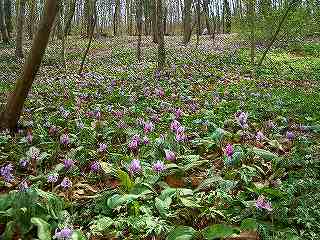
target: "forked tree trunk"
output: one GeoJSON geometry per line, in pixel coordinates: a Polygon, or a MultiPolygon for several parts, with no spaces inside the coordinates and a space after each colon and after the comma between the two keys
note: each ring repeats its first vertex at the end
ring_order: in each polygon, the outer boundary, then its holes
{"type": "Polygon", "coordinates": [[[164,41],[164,36],[163,17],[163,13],[162,4],[162,0],[157,0],[157,19],[158,39],[158,67],[161,71],[164,68],[165,64],[166,55],[164,41]]]}
{"type": "Polygon", "coordinates": [[[9,42],[9,38],[6,26],[5,25],[4,17],[3,0],[0,0],[0,30],[2,38],[3,43],[8,44],[9,42]]]}
{"type": "Polygon", "coordinates": [[[184,16],[183,20],[184,34],[183,42],[184,44],[188,44],[190,40],[191,36],[191,9],[192,1],[190,0],[184,0],[184,16]]]}
{"type": "Polygon", "coordinates": [[[22,47],[23,37],[23,28],[25,20],[25,10],[26,0],[18,0],[20,1],[19,8],[19,12],[17,24],[17,30],[16,41],[16,45],[15,54],[17,58],[23,58],[24,56],[22,47]]]}
{"type": "Polygon", "coordinates": [[[44,13],[39,24],[37,32],[33,40],[32,48],[24,66],[23,72],[21,76],[17,81],[14,90],[10,96],[9,95],[8,101],[3,111],[0,116],[0,126],[3,128],[15,129],[21,114],[23,106],[33,82],[38,71],[44,55],[48,42],[51,29],[56,15],[58,11],[58,0],[46,0],[45,6],[44,13]]]}
{"type": "Polygon", "coordinates": [[[141,62],[141,44],[142,26],[142,4],[141,0],[136,0],[136,6],[137,20],[136,18],[137,24],[138,37],[137,52],[137,57],[139,62],[141,62]]]}

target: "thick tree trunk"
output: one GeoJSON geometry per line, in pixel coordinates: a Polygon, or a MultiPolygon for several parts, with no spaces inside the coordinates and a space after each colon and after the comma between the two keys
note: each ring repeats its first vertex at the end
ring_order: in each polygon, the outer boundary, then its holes
{"type": "Polygon", "coordinates": [[[41,20],[36,34],[33,40],[32,48],[28,57],[26,61],[22,75],[17,81],[14,90],[10,96],[7,103],[5,108],[0,117],[0,126],[3,128],[15,129],[21,114],[23,106],[36,75],[39,69],[44,54],[47,46],[51,29],[56,15],[58,10],[58,0],[47,0],[45,6],[44,13],[41,20]]]}
{"type": "Polygon", "coordinates": [[[9,38],[6,26],[5,25],[4,17],[3,0],[0,0],[0,30],[2,37],[2,39],[3,43],[8,44],[9,42],[9,38]]]}
{"type": "Polygon", "coordinates": [[[137,58],[140,63],[141,61],[141,44],[142,26],[142,4],[141,0],[136,0],[136,8],[137,20],[136,18],[137,26],[138,36],[137,53],[137,58]]]}
{"type": "Polygon", "coordinates": [[[65,36],[69,34],[70,34],[71,30],[71,26],[72,20],[74,16],[77,2],[77,0],[71,0],[67,15],[65,24],[64,28],[64,32],[65,36]]]}
{"type": "Polygon", "coordinates": [[[164,68],[165,64],[166,55],[164,41],[164,34],[163,17],[162,0],[157,0],[157,16],[158,22],[157,20],[158,38],[158,67],[161,71],[164,68]]]}
{"type": "Polygon", "coordinates": [[[191,9],[192,1],[190,0],[184,0],[184,16],[183,20],[184,24],[183,23],[184,31],[184,38],[183,40],[184,44],[188,44],[190,40],[191,36],[191,9]]]}
{"type": "Polygon", "coordinates": [[[12,4],[11,0],[4,0],[4,9],[5,19],[5,23],[7,31],[8,37],[11,38],[12,30],[13,30],[12,21],[12,17],[11,10],[12,4]]]}
{"type": "Polygon", "coordinates": [[[23,42],[23,28],[25,20],[25,10],[26,0],[20,0],[19,8],[19,12],[17,24],[17,28],[16,45],[15,54],[17,58],[24,58],[22,46],[23,42]]]}
{"type": "Polygon", "coordinates": [[[145,19],[144,23],[145,29],[145,34],[147,37],[150,33],[151,17],[151,13],[150,0],[144,0],[144,15],[145,19]]]}

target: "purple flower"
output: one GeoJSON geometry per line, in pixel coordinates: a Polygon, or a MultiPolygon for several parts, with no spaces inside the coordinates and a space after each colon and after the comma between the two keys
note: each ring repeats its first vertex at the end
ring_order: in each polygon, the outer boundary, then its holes
{"type": "Polygon", "coordinates": [[[32,144],[33,136],[31,132],[29,130],[27,133],[26,139],[28,143],[28,144],[32,144]]]}
{"type": "Polygon", "coordinates": [[[13,173],[12,175],[13,167],[13,166],[10,162],[9,164],[2,166],[0,170],[0,176],[3,177],[6,182],[11,182],[14,178],[13,173]]]}
{"type": "Polygon", "coordinates": [[[257,199],[255,204],[256,208],[261,209],[266,209],[268,211],[272,211],[272,206],[270,202],[266,200],[266,198],[262,195],[257,198],[259,199],[257,199]]]}
{"type": "Polygon", "coordinates": [[[49,135],[54,136],[57,134],[58,130],[58,128],[56,126],[52,125],[49,129],[49,135]]]}
{"type": "Polygon", "coordinates": [[[144,132],[145,134],[149,133],[153,130],[154,126],[152,122],[148,122],[144,124],[144,132]]]}
{"type": "Polygon", "coordinates": [[[181,127],[181,125],[179,121],[175,120],[174,119],[171,123],[170,128],[173,132],[176,132],[179,127],[181,127]]]}
{"type": "Polygon", "coordinates": [[[225,153],[228,158],[231,158],[234,152],[233,147],[231,144],[227,144],[226,148],[225,149],[225,153]]]}
{"type": "Polygon", "coordinates": [[[140,161],[136,159],[132,160],[132,161],[129,166],[129,172],[132,174],[136,174],[140,172],[142,168],[141,169],[140,161]]]}
{"type": "Polygon", "coordinates": [[[59,175],[57,174],[50,174],[47,179],[47,182],[50,183],[56,183],[58,180],[59,175]]]}
{"type": "Polygon", "coordinates": [[[99,143],[99,145],[98,152],[103,153],[101,152],[106,152],[107,148],[107,145],[103,143],[99,143]]]}
{"type": "Polygon", "coordinates": [[[144,144],[147,145],[150,143],[150,142],[147,136],[144,136],[143,141],[144,144]]]}
{"type": "Polygon", "coordinates": [[[155,91],[156,96],[161,97],[163,97],[165,94],[163,89],[161,88],[156,88],[155,91]]]}
{"type": "Polygon", "coordinates": [[[161,161],[156,161],[158,162],[154,163],[152,169],[153,167],[153,171],[157,172],[155,173],[160,173],[165,170],[165,166],[163,162],[161,161]]]}
{"type": "Polygon", "coordinates": [[[179,119],[182,115],[183,113],[181,109],[179,108],[175,110],[175,115],[176,119],[179,119]]]}
{"type": "Polygon", "coordinates": [[[244,112],[240,112],[242,111],[238,112],[237,112],[235,116],[236,119],[239,125],[243,128],[247,128],[248,126],[247,122],[248,114],[244,112]]]}
{"type": "Polygon", "coordinates": [[[101,167],[100,163],[98,162],[100,161],[95,161],[91,164],[90,169],[92,172],[96,172],[100,171],[101,167]]]}
{"type": "Polygon", "coordinates": [[[67,240],[72,238],[73,230],[67,227],[64,228],[59,231],[58,230],[57,228],[55,231],[55,233],[54,238],[57,239],[63,240],[67,240]]]}
{"type": "Polygon", "coordinates": [[[175,161],[176,160],[176,156],[174,152],[166,149],[164,150],[165,152],[165,159],[168,161],[175,161]]]}
{"type": "Polygon", "coordinates": [[[256,135],[256,139],[257,141],[261,141],[265,139],[265,138],[264,134],[260,131],[258,131],[256,135]]]}
{"type": "Polygon", "coordinates": [[[64,158],[64,168],[67,170],[73,167],[74,165],[74,161],[71,159],[66,158],[65,160],[64,158]]]}
{"type": "Polygon", "coordinates": [[[19,163],[21,168],[26,168],[29,162],[27,161],[29,160],[23,159],[22,160],[21,159],[19,163]]]}
{"type": "Polygon", "coordinates": [[[61,187],[65,189],[70,188],[72,187],[72,183],[71,180],[70,180],[66,177],[65,177],[60,184],[61,187]]]}
{"type": "Polygon", "coordinates": [[[20,192],[24,192],[28,190],[29,188],[28,184],[24,179],[19,185],[18,187],[20,192]]]}
{"type": "Polygon", "coordinates": [[[294,133],[290,131],[287,131],[286,136],[288,140],[292,141],[295,137],[294,133]]]}
{"type": "Polygon", "coordinates": [[[65,133],[66,134],[64,134],[60,136],[60,143],[65,146],[69,145],[70,144],[70,140],[69,135],[65,133]]]}

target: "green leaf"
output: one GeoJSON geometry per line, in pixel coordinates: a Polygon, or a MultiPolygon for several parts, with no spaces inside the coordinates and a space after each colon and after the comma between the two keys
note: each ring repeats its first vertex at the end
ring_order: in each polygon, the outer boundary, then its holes
{"type": "Polygon", "coordinates": [[[200,166],[201,166],[208,163],[210,161],[206,160],[202,160],[200,161],[196,161],[186,165],[187,166],[182,167],[184,168],[184,171],[188,171],[200,166]]]}
{"type": "Polygon", "coordinates": [[[202,207],[198,204],[192,199],[184,198],[180,198],[180,199],[182,203],[185,207],[195,208],[199,208],[202,207]]]}
{"type": "Polygon", "coordinates": [[[37,226],[38,232],[37,230],[37,235],[40,240],[46,240],[51,239],[51,233],[50,226],[47,222],[40,218],[34,217],[32,218],[31,219],[31,223],[32,223],[37,226]]]}
{"type": "Polygon", "coordinates": [[[179,226],[177,227],[169,233],[166,239],[167,240],[191,240],[194,236],[196,232],[192,227],[186,226],[179,226]]]}
{"type": "Polygon", "coordinates": [[[257,230],[258,225],[256,219],[250,218],[246,218],[248,219],[244,219],[241,223],[241,227],[240,225],[241,231],[253,231],[257,230]]]}
{"type": "Polygon", "coordinates": [[[6,226],[5,232],[3,234],[3,240],[12,240],[14,234],[16,230],[16,223],[13,221],[11,221],[7,223],[6,226]]]}
{"type": "Polygon", "coordinates": [[[113,170],[111,165],[106,162],[102,162],[102,160],[100,163],[102,170],[106,173],[104,174],[108,174],[112,173],[112,169],[113,170]]]}
{"type": "Polygon", "coordinates": [[[121,195],[117,194],[116,194],[112,196],[107,200],[107,206],[112,209],[114,209],[118,207],[119,206],[120,206],[126,202],[126,198],[125,200],[121,195]]]}
{"type": "Polygon", "coordinates": [[[203,233],[205,238],[206,239],[210,240],[218,238],[223,238],[228,237],[234,234],[239,234],[240,232],[238,228],[235,228],[227,225],[221,224],[215,224],[217,225],[213,225],[206,228],[203,233]]]}
{"type": "Polygon", "coordinates": [[[107,230],[114,222],[111,218],[107,217],[102,217],[104,218],[99,218],[98,220],[94,221],[94,225],[90,228],[94,231],[99,232],[103,232],[107,230]]]}
{"type": "Polygon", "coordinates": [[[129,175],[125,171],[119,170],[118,169],[117,173],[122,185],[126,191],[130,191],[130,190],[133,186],[133,182],[131,180],[129,175]]]}
{"type": "Polygon", "coordinates": [[[170,206],[172,202],[171,196],[167,198],[164,200],[159,199],[161,198],[155,198],[155,206],[157,209],[161,216],[165,218],[167,215],[169,211],[170,206]]]}
{"type": "Polygon", "coordinates": [[[87,240],[87,239],[84,235],[80,230],[75,230],[72,235],[72,240],[87,240]]]}
{"type": "Polygon", "coordinates": [[[257,148],[253,148],[253,152],[257,155],[269,161],[274,159],[279,157],[278,156],[278,155],[275,154],[269,151],[262,149],[257,148]]]}

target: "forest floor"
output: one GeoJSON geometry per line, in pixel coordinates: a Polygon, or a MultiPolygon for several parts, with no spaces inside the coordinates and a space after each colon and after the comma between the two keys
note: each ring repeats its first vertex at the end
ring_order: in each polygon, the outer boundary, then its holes
{"type": "MultiPolygon", "coordinates": [[[[136,37],[94,39],[82,76],[77,75],[87,40],[76,37],[68,37],[66,47],[66,69],[62,68],[61,42],[57,40],[50,41],[44,60],[25,105],[25,110],[21,119],[22,130],[13,137],[5,132],[0,134],[0,168],[13,164],[12,179],[0,178],[0,190],[5,193],[0,200],[0,234],[6,228],[5,237],[19,236],[29,240],[36,235],[36,225],[49,240],[54,231],[68,226],[75,230],[73,239],[132,239],[212,239],[218,238],[249,239],[320,239],[320,190],[320,43],[307,40],[298,47],[273,48],[262,65],[252,78],[248,46],[235,35],[218,35],[214,46],[209,36],[203,36],[197,49],[194,38],[188,46],[181,45],[181,37],[166,37],[167,67],[163,72],[157,72],[157,46],[148,38],[143,37],[142,50],[143,62],[136,61],[136,37]],[[62,188],[61,180],[70,178],[72,186],[62,188]],[[135,173],[132,159],[139,159],[140,169],[135,173]],[[58,180],[51,184],[47,181],[49,176],[57,176],[58,180]],[[165,169],[155,170],[157,161],[164,165],[165,169]],[[28,190],[21,190],[21,182],[28,184],[28,190]]],[[[24,63],[15,59],[13,45],[9,47],[0,45],[0,108],[2,107],[24,63]]],[[[30,42],[26,42],[25,53],[30,47],[30,42]]],[[[261,47],[256,53],[259,58],[262,52],[261,47]]]]}

